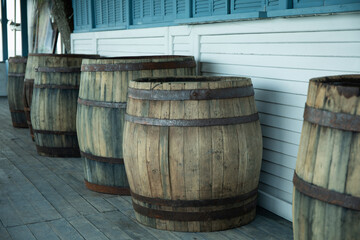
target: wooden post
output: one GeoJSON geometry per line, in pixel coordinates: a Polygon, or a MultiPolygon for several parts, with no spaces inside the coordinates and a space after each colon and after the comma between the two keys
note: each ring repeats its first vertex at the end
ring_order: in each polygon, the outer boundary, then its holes
{"type": "Polygon", "coordinates": [[[27,20],[27,0],[20,0],[21,21],[21,27],[22,45],[22,56],[28,56],[28,39],[27,20]]]}
{"type": "Polygon", "coordinates": [[[3,27],[2,28],[2,39],[3,61],[4,61],[8,59],[8,44],[7,27],[7,21],[8,23],[7,14],[7,9],[6,0],[1,0],[1,12],[2,16],[1,21],[3,27]]]}

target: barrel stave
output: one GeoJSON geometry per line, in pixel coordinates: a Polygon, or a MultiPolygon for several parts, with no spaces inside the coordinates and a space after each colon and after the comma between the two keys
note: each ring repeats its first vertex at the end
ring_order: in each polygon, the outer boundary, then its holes
{"type": "Polygon", "coordinates": [[[24,109],[23,95],[24,75],[26,67],[26,57],[13,57],[9,58],[8,81],[7,87],[8,101],[10,112],[11,117],[14,128],[15,127],[28,128],[27,124],[24,109]]]}

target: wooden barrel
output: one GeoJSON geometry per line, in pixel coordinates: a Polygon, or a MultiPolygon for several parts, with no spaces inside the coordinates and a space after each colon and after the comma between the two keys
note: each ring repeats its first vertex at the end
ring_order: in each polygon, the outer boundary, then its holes
{"type": "Polygon", "coordinates": [[[31,118],[37,151],[39,155],[54,157],[80,157],[80,155],[76,133],[76,115],[77,101],[79,89],[80,77],[80,72],[81,62],[83,58],[92,57],[99,57],[95,55],[87,55],[65,54],[61,55],[45,54],[39,54],[36,65],[34,63],[35,73],[34,88],[32,97],[31,110],[31,118]]]}
{"type": "Polygon", "coordinates": [[[28,127],[24,110],[23,97],[23,92],[24,76],[26,67],[27,57],[21,57],[17,56],[9,58],[8,81],[7,90],[9,107],[11,115],[12,123],[14,127],[22,128],[26,128],[28,127]]]}
{"type": "Polygon", "coordinates": [[[294,239],[359,239],[360,233],[360,75],[344,75],[311,79],[310,81],[304,115],[304,120],[294,178],[293,207],[293,221],[294,239]]]}
{"type": "Polygon", "coordinates": [[[24,109],[28,126],[30,130],[30,134],[32,138],[33,141],[35,141],[32,127],[30,114],[31,110],[31,105],[33,90],[35,71],[34,66],[37,62],[38,57],[41,57],[41,54],[29,54],[26,69],[24,83],[23,93],[24,105],[24,109]]]}
{"type": "Polygon", "coordinates": [[[77,121],[77,130],[80,149],[84,160],[85,183],[88,189],[99,192],[114,194],[129,195],[129,187],[124,165],[123,160],[123,130],[128,81],[137,78],[142,77],[176,75],[193,75],[195,72],[195,62],[193,57],[179,56],[148,56],[146,57],[132,57],[101,59],[96,60],[92,59],[84,59],[82,67],[81,81],[78,104],[77,121]]]}
{"type": "Polygon", "coordinates": [[[250,78],[228,77],[178,77],[176,78],[144,78],[131,81],[128,90],[128,102],[125,119],[124,136],[124,156],[126,171],[129,181],[136,218],[141,224],[160,229],[182,231],[217,231],[240,226],[248,223],[254,219],[256,212],[257,191],[262,157],[262,138],[258,115],[255,104],[253,87],[250,78]]]}

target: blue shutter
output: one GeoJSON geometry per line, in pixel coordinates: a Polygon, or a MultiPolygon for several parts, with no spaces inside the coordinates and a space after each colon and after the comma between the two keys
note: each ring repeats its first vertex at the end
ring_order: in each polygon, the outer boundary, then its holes
{"type": "Polygon", "coordinates": [[[75,30],[91,29],[90,12],[90,0],[73,0],[74,16],[74,26],[75,30]]]}
{"type": "Polygon", "coordinates": [[[142,8],[142,17],[147,18],[145,17],[150,17],[151,15],[151,0],[142,0],[143,5],[142,8]]]}
{"type": "Polygon", "coordinates": [[[140,1],[141,0],[133,0],[132,3],[132,13],[133,23],[136,24],[141,23],[142,16],[141,15],[141,5],[142,5],[140,1]]]}
{"type": "Polygon", "coordinates": [[[212,15],[223,14],[227,14],[227,0],[213,0],[212,5],[212,15]]]}
{"type": "Polygon", "coordinates": [[[153,9],[152,10],[153,16],[162,16],[162,1],[160,0],[153,0],[153,4],[152,5],[153,9]]]}
{"type": "Polygon", "coordinates": [[[107,20],[108,26],[115,26],[115,0],[107,0],[107,13],[108,11],[107,20]]]}
{"type": "Polygon", "coordinates": [[[115,5],[114,10],[115,8],[115,25],[118,26],[125,26],[126,22],[127,22],[126,7],[126,0],[115,0],[115,5]]]}
{"type": "Polygon", "coordinates": [[[262,0],[231,0],[231,13],[253,12],[258,11],[263,11],[265,10],[264,1],[262,0]]]}
{"type": "Polygon", "coordinates": [[[190,11],[188,7],[187,9],[187,4],[188,0],[175,0],[175,9],[176,17],[179,18],[184,18],[189,16],[188,12],[186,11],[190,11]]]}
{"type": "Polygon", "coordinates": [[[211,0],[193,0],[193,15],[194,17],[207,16],[211,15],[210,12],[211,0]]]}

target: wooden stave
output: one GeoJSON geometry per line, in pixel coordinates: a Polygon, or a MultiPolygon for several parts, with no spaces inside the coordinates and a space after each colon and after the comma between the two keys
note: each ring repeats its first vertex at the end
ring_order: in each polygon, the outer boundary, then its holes
{"type": "MultiPolygon", "coordinates": [[[[339,127],[338,123],[332,121],[324,126],[324,121],[314,121],[305,114],[296,168],[295,172],[301,180],[315,187],[319,187],[326,190],[325,198],[315,192],[310,195],[294,182],[293,205],[293,226],[295,239],[310,239],[314,238],[325,239],[354,239],[360,234],[360,230],[358,226],[360,218],[360,211],[351,209],[341,202],[331,201],[335,194],[360,199],[360,188],[355,185],[360,178],[355,172],[359,170],[360,158],[356,157],[359,153],[360,135],[355,125],[349,131],[349,126],[339,127]],[[308,211],[299,209],[309,209],[308,211]]],[[[359,100],[360,81],[360,75],[341,75],[311,79],[310,81],[306,106],[328,112],[332,115],[344,114],[358,119],[360,114],[359,107],[354,107],[359,100]],[[355,82],[356,87],[342,86],[347,82],[355,82]]]]}
{"type": "Polygon", "coordinates": [[[9,58],[8,82],[7,88],[9,108],[13,126],[17,128],[28,128],[25,115],[23,103],[23,91],[22,93],[24,75],[26,67],[27,57],[20,57],[16,56],[18,57],[13,57],[9,58]]]}
{"type": "Polygon", "coordinates": [[[34,59],[32,70],[29,74],[33,74],[34,78],[34,88],[32,97],[31,110],[30,115],[38,154],[43,156],[56,157],[80,157],[80,153],[76,133],[76,124],[75,119],[78,94],[78,88],[80,81],[80,72],[74,72],[67,73],[57,72],[36,72],[35,69],[41,67],[55,68],[60,67],[71,68],[76,67],[80,68],[82,57],[87,57],[91,58],[98,57],[98,55],[90,55],[52,54],[30,54],[34,59]],[[48,103],[53,103],[54,107],[48,107],[42,112],[40,105],[48,106],[48,103]],[[63,89],[64,86],[70,86],[74,89],[63,89]],[[46,86],[51,83],[51,87],[41,87],[46,86]]]}
{"type": "MultiPolygon", "coordinates": [[[[253,210],[243,216],[229,219],[208,221],[189,221],[187,222],[156,219],[142,215],[135,211],[135,214],[138,221],[148,226],[164,230],[187,231],[217,231],[235,227],[246,224],[251,221],[255,216],[255,209],[251,209],[253,210]]],[[[130,138],[137,132],[144,131],[144,127],[161,129],[160,128],[174,129],[179,129],[179,127],[162,127],[142,125],[137,125],[130,122],[126,122],[124,139],[127,137],[128,141],[124,146],[124,154],[127,148],[126,144],[131,145],[135,140],[130,138]]],[[[151,208],[170,211],[187,211],[202,212],[207,211],[210,213],[213,209],[208,207],[192,208],[178,208],[166,206],[159,206],[151,204],[151,208]]],[[[134,191],[139,191],[139,183],[135,184],[133,178],[134,175],[140,175],[145,176],[141,173],[131,173],[132,165],[128,164],[134,160],[125,155],[125,164],[131,189],[137,189],[134,191]]],[[[138,116],[140,115],[141,111],[133,112],[129,112],[129,108],[133,101],[138,101],[129,97],[128,104],[127,113],[138,116]]],[[[258,133],[260,133],[260,126],[259,121],[247,124],[247,130],[251,124],[251,128],[258,129],[258,133]]],[[[139,205],[147,207],[150,205],[133,198],[134,206],[139,205]]],[[[203,132],[210,132],[212,128],[219,128],[216,126],[211,127],[203,127],[203,132]]],[[[196,131],[197,127],[183,127],[183,129],[187,129],[189,132],[196,131]]],[[[228,205],[217,206],[221,209],[234,207],[235,205],[228,204],[228,205]]],[[[227,132],[235,131],[230,124],[229,126],[223,126],[224,129],[228,128],[227,132]]],[[[137,192],[137,194],[144,195],[148,197],[160,198],[163,196],[151,196],[137,192]]],[[[255,174],[253,179],[258,179],[260,171],[260,166],[258,166],[258,175],[255,174]]],[[[201,88],[201,86],[192,85],[190,89],[196,88],[201,88]]],[[[136,87],[134,81],[132,81],[129,87],[136,87]]],[[[161,119],[168,119],[167,116],[162,115],[161,119]]],[[[224,87],[232,86],[225,82],[224,87]]],[[[260,141],[261,141],[261,133],[257,134],[260,141]]],[[[154,86],[150,86],[150,85],[146,87],[152,90],[154,86]]],[[[131,149],[127,152],[138,151],[134,149],[131,149]]],[[[248,185],[249,188],[255,188],[254,183],[253,186],[248,185]]],[[[243,205],[247,202],[241,202],[240,205],[243,205]]],[[[138,107],[134,109],[139,109],[140,104],[138,104],[138,107]]],[[[158,181],[151,186],[158,184],[158,181]]],[[[134,162],[134,166],[139,164],[134,162]]],[[[252,189],[248,189],[244,191],[254,190],[252,189]]],[[[252,99],[254,101],[253,97],[247,97],[252,99]]],[[[188,140],[184,140],[185,143],[188,140]]],[[[155,132],[156,135],[159,134],[155,132]]]]}
{"type": "MultiPolygon", "coordinates": [[[[127,78],[136,78],[136,76],[151,76],[164,73],[167,69],[157,69],[156,65],[154,70],[141,70],[131,69],[127,71],[116,71],[112,72],[105,68],[99,73],[90,68],[82,70],[77,116],[77,128],[79,139],[80,150],[98,157],[107,157],[122,158],[122,136],[126,102],[127,88],[127,78]],[[112,144],[112,150],[107,149],[107,153],[101,153],[100,150],[95,151],[88,146],[93,138],[98,136],[85,137],[88,133],[83,130],[81,122],[85,122],[81,119],[97,119],[101,116],[110,116],[110,119],[114,119],[119,122],[118,127],[111,123],[102,123],[101,126],[112,126],[111,139],[115,142],[120,142],[117,147],[112,144]],[[95,84],[96,74],[103,76],[103,78],[109,79],[111,74],[119,78],[119,74],[123,74],[121,84],[126,91],[118,92],[113,94],[111,99],[102,99],[101,96],[95,96],[95,94],[87,94],[82,90],[92,88],[95,84]],[[115,103],[116,106],[109,107],[98,106],[101,105],[109,105],[109,103],[115,103]],[[90,112],[94,113],[92,116],[82,117],[90,112]],[[92,78],[92,83],[86,82],[86,78],[89,82],[92,78]],[[88,139],[86,144],[82,139],[88,139]]],[[[118,164],[99,162],[89,158],[83,157],[85,170],[85,181],[87,188],[91,184],[102,186],[101,192],[110,193],[114,193],[113,188],[116,187],[126,189],[125,195],[129,195],[129,187],[124,166],[117,166],[118,164]],[[119,172],[115,169],[121,169],[121,175],[122,183],[116,184],[116,179],[111,179],[107,181],[102,180],[98,177],[93,176],[90,172],[95,172],[97,167],[99,172],[98,176],[108,173],[119,172]],[[93,164],[95,167],[91,167],[93,164]]],[[[121,65],[132,64],[132,66],[144,63],[178,61],[185,60],[192,61],[195,66],[194,58],[186,56],[143,56],[138,57],[103,58],[95,59],[85,59],[82,64],[87,66],[96,65],[96,66],[109,64],[114,65],[121,65]]],[[[193,66],[190,70],[186,70],[185,73],[192,76],[195,72],[195,68],[193,66]]],[[[171,75],[181,74],[181,70],[173,69],[171,75]]],[[[92,122],[88,122],[88,126],[92,126],[92,122]]],[[[96,190],[96,188],[90,188],[90,190],[96,190]]]]}

